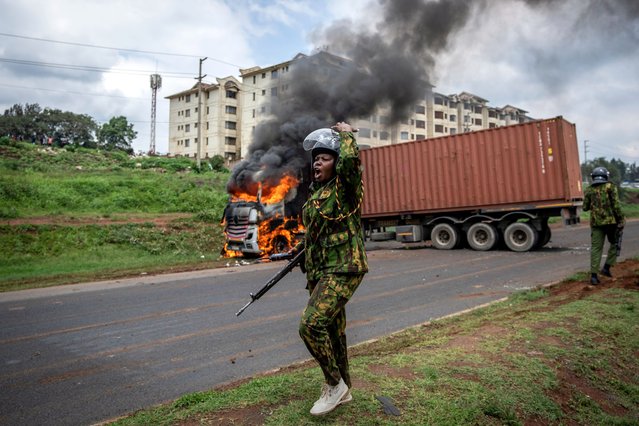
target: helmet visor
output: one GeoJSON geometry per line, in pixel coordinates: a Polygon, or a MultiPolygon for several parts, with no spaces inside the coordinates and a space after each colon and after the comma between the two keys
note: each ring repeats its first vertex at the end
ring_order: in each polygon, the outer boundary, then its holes
{"type": "Polygon", "coordinates": [[[303,148],[307,151],[322,148],[339,153],[340,144],[339,135],[338,133],[328,128],[321,128],[323,129],[318,129],[310,133],[303,141],[303,148]]]}

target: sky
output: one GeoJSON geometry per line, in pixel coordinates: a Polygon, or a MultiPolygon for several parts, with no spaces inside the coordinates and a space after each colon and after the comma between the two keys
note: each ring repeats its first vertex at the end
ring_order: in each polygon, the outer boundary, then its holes
{"type": "MultiPolygon", "coordinates": [[[[148,76],[155,73],[163,76],[157,99],[156,152],[168,152],[169,95],[191,88],[197,80],[199,60],[206,57],[203,66],[204,82],[214,83],[216,77],[239,76],[241,68],[266,67],[292,59],[299,52],[307,54],[327,44],[336,22],[345,23],[351,31],[372,32],[383,31],[385,23],[379,0],[162,0],[99,1],[95,0],[0,0],[0,113],[15,104],[33,104],[91,116],[100,124],[115,116],[124,115],[139,134],[133,144],[135,151],[148,151],[151,131],[151,90],[148,76]]],[[[449,34],[443,47],[432,53],[434,64],[429,76],[436,92],[447,94],[469,92],[488,100],[491,107],[510,105],[526,110],[534,119],[561,116],[576,124],[581,161],[600,157],[620,159],[628,163],[639,163],[639,1],[629,0],[475,0],[471,10],[449,34]]],[[[449,4],[452,15],[469,4],[465,0],[440,0],[449,4]]],[[[392,0],[419,8],[425,0],[392,0]]],[[[427,37],[434,29],[415,35],[427,37]]]]}

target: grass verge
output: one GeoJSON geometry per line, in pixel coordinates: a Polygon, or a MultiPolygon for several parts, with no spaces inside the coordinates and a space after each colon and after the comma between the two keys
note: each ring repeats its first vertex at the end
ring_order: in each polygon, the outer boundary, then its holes
{"type": "Polygon", "coordinates": [[[620,276],[595,288],[570,279],[550,289],[539,289],[514,295],[506,301],[456,317],[440,320],[353,348],[351,358],[354,401],[321,418],[314,418],[308,412],[319,393],[321,371],[310,362],[219,389],[186,395],[171,403],[137,413],[112,423],[116,425],[190,425],[194,424],[295,425],[320,424],[343,425],[568,425],[639,425],[639,366],[636,361],[639,349],[639,260],[632,260],[616,267],[620,276]],[[375,396],[387,396],[401,412],[400,416],[386,415],[375,396]]]}
{"type": "Polygon", "coordinates": [[[162,224],[150,222],[135,223],[62,225],[58,224],[32,225],[0,225],[0,246],[3,256],[0,260],[0,291],[16,290],[89,280],[120,277],[134,274],[173,271],[218,266],[220,249],[223,245],[223,234],[219,224],[193,219],[179,219],[162,224]]]}

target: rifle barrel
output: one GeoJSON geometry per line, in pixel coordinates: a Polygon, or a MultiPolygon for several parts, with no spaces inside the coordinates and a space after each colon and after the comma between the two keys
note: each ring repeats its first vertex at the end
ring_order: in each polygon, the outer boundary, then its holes
{"type": "Polygon", "coordinates": [[[270,279],[267,282],[267,283],[254,294],[250,293],[251,300],[239,310],[235,315],[238,316],[249,306],[255,301],[260,298],[286,275],[296,266],[300,263],[304,255],[304,250],[301,250],[290,262],[270,279]]]}

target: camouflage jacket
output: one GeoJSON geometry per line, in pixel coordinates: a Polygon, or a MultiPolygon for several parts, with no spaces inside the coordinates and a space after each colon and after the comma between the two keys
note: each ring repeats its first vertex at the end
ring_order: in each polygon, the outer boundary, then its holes
{"type": "Polygon", "coordinates": [[[583,211],[591,211],[590,216],[590,226],[599,226],[615,224],[625,224],[624,216],[621,210],[617,188],[613,183],[608,182],[603,184],[589,186],[586,190],[583,206],[583,211]]]}
{"type": "Polygon", "coordinates": [[[336,166],[336,177],[323,185],[310,187],[312,192],[304,206],[303,215],[303,223],[306,229],[305,240],[305,265],[308,280],[317,280],[327,273],[364,273],[368,271],[368,266],[361,225],[361,202],[363,194],[362,173],[358,147],[352,132],[340,132],[340,152],[336,166]]]}

